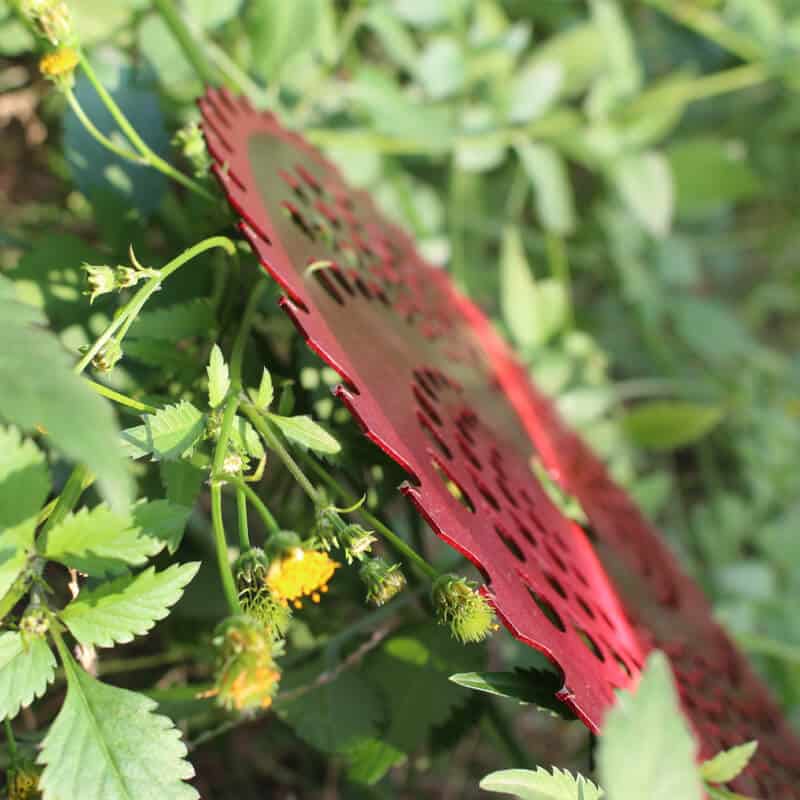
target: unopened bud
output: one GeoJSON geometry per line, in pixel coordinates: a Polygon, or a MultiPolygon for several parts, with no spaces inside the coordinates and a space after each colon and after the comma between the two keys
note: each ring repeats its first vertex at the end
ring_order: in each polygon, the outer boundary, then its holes
{"type": "Polygon", "coordinates": [[[390,564],[381,558],[373,558],[364,562],[359,573],[367,588],[367,600],[379,606],[384,605],[401,591],[406,586],[406,580],[399,564],[390,564]]]}
{"type": "Polygon", "coordinates": [[[112,339],[105,344],[95,356],[92,361],[93,367],[98,371],[106,373],[111,372],[117,363],[121,360],[123,353],[120,344],[112,339]]]}
{"type": "Polygon", "coordinates": [[[493,611],[488,602],[476,589],[476,584],[454,575],[444,575],[434,583],[432,594],[439,623],[449,626],[454,637],[463,643],[479,642],[486,638],[494,628],[494,618],[493,611]]]}

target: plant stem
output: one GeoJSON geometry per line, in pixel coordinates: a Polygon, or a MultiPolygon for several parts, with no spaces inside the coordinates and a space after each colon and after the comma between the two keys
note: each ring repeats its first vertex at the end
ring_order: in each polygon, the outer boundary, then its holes
{"type": "Polygon", "coordinates": [[[94,391],[99,394],[122,405],[137,411],[152,414],[158,412],[157,408],[128,397],[106,386],[87,378],[87,382],[94,391]]]}
{"type": "Polygon", "coordinates": [[[221,478],[231,430],[236,417],[238,398],[236,394],[231,393],[226,402],[218,440],[215,449],[211,474],[211,513],[217,558],[224,593],[232,614],[242,613],[228,554],[227,543],[222,513],[222,489],[223,479],[221,478]]]}
{"type": "Polygon", "coordinates": [[[565,311],[566,315],[565,326],[570,331],[574,326],[574,313],[570,267],[565,242],[561,235],[554,233],[547,233],[545,237],[546,251],[551,274],[561,285],[564,292],[566,306],[565,311]]]}
{"type": "Polygon", "coordinates": [[[124,147],[117,144],[98,129],[84,111],[71,88],[67,88],[65,93],[69,104],[78,119],[82,124],[89,134],[107,149],[122,158],[137,164],[146,164],[145,159],[136,153],[124,147]]]}
{"type": "Polygon", "coordinates": [[[143,161],[192,191],[210,201],[214,202],[216,198],[199,184],[176,169],[152,150],[144,141],[100,81],[89,61],[83,53],[79,51],[80,64],[91,84],[121,130],[141,156],[143,161]]]}
{"type": "Polygon", "coordinates": [[[223,248],[229,255],[233,255],[236,251],[234,242],[225,236],[215,236],[204,240],[189,248],[162,268],[144,284],[120,310],[106,329],[74,367],[74,372],[79,375],[117,331],[122,329],[122,333],[117,338],[118,343],[127,331],[141,309],[149,298],[160,286],[163,281],[184,264],[207,250],[219,247],[223,248]]]}
{"type": "MultiPolygon", "coordinates": [[[[413,564],[427,577],[434,581],[440,577],[440,573],[407,543],[379,519],[362,506],[358,508],[357,513],[383,537],[399,553],[404,556],[413,564]]],[[[309,455],[301,454],[302,460],[345,502],[351,505],[356,502],[356,498],[329,473],[325,468],[309,455]]]]}
{"type": "Polygon", "coordinates": [[[238,332],[232,349],[230,367],[231,380],[234,391],[240,391],[242,386],[242,368],[244,352],[258,304],[268,285],[266,280],[260,279],[252,290],[243,314],[238,332]]]}
{"type": "Polygon", "coordinates": [[[248,524],[247,509],[247,497],[243,489],[237,485],[236,491],[237,507],[238,527],[240,551],[243,553],[251,549],[248,524]]]}
{"type": "Polygon", "coordinates": [[[77,464],[73,469],[63,488],[51,514],[46,521],[39,536],[44,536],[57,525],[73,510],[85,488],[91,481],[91,476],[88,468],[81,464],[77,464]]]}
{"type": "Polygon", "coordinates": [[[210,69],[206,58],[182,17],[171,0],[152,0],[154,6],[177,41],[181,49],[201,80],[206,84],[216,85],[219,77],[210,69]]]}
{"type": "Polygon", "coordinates": [[[230,482],[236,486],[238,490],[244,493],[247,499],[255,509],[270,534],[276,533],[280,531],[280,527],[275,518],[258,495],[246,482],[239,478],[230,478],[230,482]]]}
{"type": "Polygon", "coordinates": [[[12,765],[16,763],[18,752],[16,740],[13,731],[13,727],[9,718],[4,719],[4,724],[10,759],[12,765]]]}
{"type": "Polygon", "coordinates": [[[243,412],[262,436],[265,442],[278,456],[297,482],[316,506],[320,506],[322,502],[321,496],[285,447],[278,436],[269,423],[252,404],[247,403],[242,406],[243,412]]]}

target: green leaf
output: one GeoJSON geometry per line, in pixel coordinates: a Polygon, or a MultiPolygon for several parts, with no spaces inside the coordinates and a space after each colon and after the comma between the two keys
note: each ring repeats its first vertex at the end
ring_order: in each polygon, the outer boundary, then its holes
{"type": "Polygon", "coordinates": [[[594,107],[595,97],[590,98],[590,108],[606,114],[614,105],[636,93],[642,85],[643,77],[636,55],[634,41],[624,16],[616,0],[590,0],[592,18],[605,43],[606,71],[596,85],[601,84],[604,97],[599,108],[594,107]]]}
{"type": "Polygon", "coordinates": [[[458,41],[452,36],[441,36],[431,39],[417,61],[415,71],[420,83],[427,94],[433,100],[441,100],[458,92],[463,87],[466,77],[466,65],[464,55],[458,41]]]}
{"type": "Polygon", "coordinates": [[[127,337],[175,342],[194,336],[206,336],[215,328],[215,320],[210,301],[202,298],[141,313],[131,327],[127,337]]]}
{"type": "Polygon", "coordinates": [[[522,800],[582,800],[597,800],[604,796],[604,792],[590,781],[579,775],[574,777],[569,771],[553,768],[552,774],[540,767],[534,771],[519,769],[502,770],[487,775],[480,783],[480,787],[487,791],[510,794],[522,800]]]}
{"type": "Polygon", "coordinates": [[[662,154],[651,151],[625,156],[615,162],[611,171],[611,179],[630,212],[651,235],[661,238],[668,234],[671,226],[674,207],[674,188],[669,162],[662,154]]]}
{"type": "Polygon", "coordinates": [[[371,5],[366,11],[364,18],[364,25],[369,27],[377,36],[390,59],[412,72],[415,66],[418,56],[416,44],[413,37],[397,18],[386,6],[378,5],[371,5]]]}
{"type": "Polygon", "coordinates": [[[269,420],[274,423],[289,440],[315,451],[330,454],[338,453],[342,448],[333,436],[307,415],[288,417],[268,413],[269,420]]]}
{"type": "Polygon", "coordinates": [[[56,661],[46,639],[33,636],[28,637],[27,642],[20,633],[8,631],[0,634],[0,719],[13,719],[21,709],[28,706],[45,692],[46,688],[54,678],[56,661]]]}
{"type": "Polygon", "coordinates": [[[152,444],[148,430],[147,425],[140,425],[125,429],[120,432],[120,440],[121,448],[125,455],[132,459],[137,459],[143,457],[152,453],[152,444]]]}
{"type": "Polygon", "coordinates": [[[532,704],[543,710],[566,719],[576,719],[574,715],[565,704],[558,700],[555,695],[562,688],[563,682],[560,676],[553,672],[532,668],[517,669],[513,672],[481,672],[459,673],[450,676],[449,680],[458,685],[472,690],[512,699],[524,704],[532,704]]]}
{"type": "Polygon", "coordinates": [[[76,639],[84,645],[106,647],[129,642],[136,636],[145,634],[160,620],[166,617],[170,609],[182,596],[184,587],[191,581],[199,568],[199,563],[189,563],[182,565],[174,565],[157,574],[152,566],[138,575],[127,575],[102,585],[91,591],[83,592],[60,613],[61,619],[76,639]]]}
{"type": "Polygon", "coordinates": [[[566,308],[563,288],[554,280],[535,281],[526,259],[519,230],[510,226],[505,229],[501,257],[501,306],[504,319],[514,338],[522,348],[532,349],[546,342],[563,324],[566,308]]]}
{"type": "MultiPolygon", "coordinates": [[[[164,541],[147,533],[131,514],[117,514],[103,504],[91,510],[84,508],[66,518],[47,533],[40,545],[43,556],[91,575],[99,576],[118,573],[125,570],[128,565],[141,565],[164,548],[164,541]]],[[[142,515],[146,506],[135,509],[142,515]]]]}
{"type": "Polygon", "coordinates": [[[445,723],[456,706],[468,699],[467,691],[447,681],[449,676],[457,668],[481,667],[484,657],[484,650],[476,645],[464,646],[454,641],[447,631],[439,626],[418,625],[392,637],[367,660],[367,673],[381,691],[388,706],[388,726],[378,741],[360,743],[350,755],[360,759],[352,777],[372,783],[380,779],[387,769],[401,761],[422,742],[434,726],[445,723]]]}
{"type": "Polygon", "coordinates": [[[216,409],[222,404],[225,399],[230,387],[230,382],[229,369],[221,350],[215,343],[211,351],[209,364],[207,368],[209,404],[212,409],[216,409]]]}
{"type": "MultiPolygon", "coordinates": [[[[343,753],[363,740],[377,735],[383,716],[383,706],[377,690],[370,685],[364,673],[344,669],[336,679],[304,693],[286,702],[280,702],[276,707],[278,714],[302,739],[325,753],[343,753]]],[[[328,667],[321,659],[291,674],[291,682],[285,681],[281,691],[291,696],[293,692],[313,684],[328,667]]]]}
{"type": "Polygon", "coordinates": [[[49,441],[68,458],[82,462],[97,475],[100,492],[115,507],[122,508],[130,501],[132,485],[125,460],[118,443],[118,430],[110,404],[93,392],[83,380],[72,372],[72,360],[55,337],[42,327],[46,322],[40,311],[16,301],[13,283],[0,275],[0,386],[13,387],[13,391],[0,391],[0,416],[26,430],[46,429],[49,441]]]}
{"type": "Polygon", "coordinates": [[[162,482],[165,486],[167,499],[175,505],[191,510],[195,503],[207,474],[205,470],[189,462],[180,461],[161,462],[160,467],[162,482]]]}
{"type": "Polygon", "coordinates": [[[23,439],[17,429],[0,427],[0,597],[6,594],[24,568],[33,545],[37,516],[50,490],[50,479],[44,456],[32,441],[23,439]]]}
{"type": "Polygon", "coordinates": [[[264,367],[258,391],[254,399],[254,403],[259,410],[264,411],[270,406],[274,398],[274,389],[272,379],[268,370],[264,367]]]}
{"type": "Polygon", "coordinates": [[[189,0],[186,4],[187,14],[193,23],[204,29],[216,28],[237,15],[242,5],[242,0],[189,0]]]}
{"type": "Polygon", "coordinates": [[[642,405],[626,414],[622,421],[623,430],[638,445],[656,450],[670,450],[694,443],[709,433],[724,418],[724,411],[720,407],[676,401],[670,402],[658,401],[642,405]]]}
{"type": "Polygon", "coordinates": [[[534,62],[516,74],[511,84],[508,117],[510,122],[515,123],[530,122],[540,117],[553,106],[558,99],[564,84],[565,75],[563,66],[558,61],[545,60],[534,62]]]}
{"type": "Polygon", "coordinates": [[[40,778],[40,788],[46,800],[79,797],[83,800],[145,800],[152,797],[161,800],[193,800],[199,796],[196,790],[184,782],[194,776],[193,766],[185,760],[186,750],[178,731],[167,717],[154,714],[156,702],[140,694],[101,683],[79,668],[67,652],[64,667],[67,680],[67,694],[62,708],[44,739],[37,762],[46,766],[40,778]]]}
{"type": "Polygon", "coordinates": [[[188,401],[184,400],[177,404],[165,407],[155,414],[145,416],[145,423],[154,460],[175,460],[190,454],[205,432],[205,415],[188,401]]]}
{"type": "Polygon", "coordinates": [[[264,447],[261,438],[249,421],[241,417],[236,417],[234,424],[231,429],[231,439],[234,445],[239,451],[257,459],[261,459],[265,453],[264,447]]]}
{"type": "Polygon", "coordinates": [[[598,748],[599,781],[614,800],[676,800],[702,800],[703,788],[695,762],[697,746],[681,712],[676,689],[668,660],[661,652],[650,654],[635,696],[628,692],[619,693],[617,703],[607,714],[598,748]]]}
{"type": "Polygon", "coordinates": [[[720,784],[732,781],[747,767],[758,746],[758,741],[750,741],[721,752],[703,763],[700,768],[702,778],[708,782],[720,784]]]}
{"type": "Polygon", "coordinates": [[[555,149],[549,146],[527,142],[517,147],[522,165],[532,184],[535,192],[537,213],[542,226],[547,230],[563,235],[573,232],[575,225],[575,214],[572,189],[569,179],[565,162],[555,149]]]}

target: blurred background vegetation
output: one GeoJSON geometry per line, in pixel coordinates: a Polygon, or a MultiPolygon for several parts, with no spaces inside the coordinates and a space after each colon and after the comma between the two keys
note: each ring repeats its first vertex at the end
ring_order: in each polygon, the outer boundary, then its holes
{"type": "MultiPolygon", "coordinates": [[[[719,617],[755,660],[790,717],[800,723],[800,468],[800,272],[797,268],[800,170],[800,2],[794,0],[410,0],[184,0],[181,8],[199,43],[205,71],[240,89],[324,148],[355,184],[368,188],[388,214],[412,231],[424,252],[494,316],[568,420],[586,436],[665,534],[712,599],[719,617]]],[[[91,139],[64,101],[39,75],[34,42],[9,5],[0,6],[0,266],[27,298],[42,306],[66,345],[74,349],[101,330],[114,308],[102,298],[86,312],[79,263],[121,262],[131,241],[142,263],[159,263],[203,236],[224,231],[230,222],[156,172],[122,162],[91,139]]],[[[203,797],[275,797],[474,797],[480,775],[510,762],[494,728],[475,725],[481,714],[471,702],[406,739],[411,758],[372,787],[354,765],[320,755],[333,745],[295,722],[275,719],[220,734],[193,753],[203,797]]],[[[187,168],[171,136],[198,115],[193,104],[204,84],[161,15],[148,0],[70,0],[79,37],[114,97],[155,152],[187,168]]],[[[175,395],[194,354],[133,335],[125,351],[133,366],[115,372],[112,385],[175,395]]],[[[587,767],[584,729],[525,710],[510,721],[522,746],[536,762],[587,767]]],[[[298,401],[330,417],[325,378],[277,313],[260,325],[285,377],[296,379],[298,401]]],[[[186,643],[213,618],[215,594],[202,583],[181,605],[164,641],[186,643]]],[[[209,293],[221,260],[209,255],[198,269],[182,271],[153,302],[162,307],[209,293]]],[[[363,472],[378,464],[386,473],[373,492],[389,504],[398,473],[351,435],[345,456],[363,472]]],[[[77,77],[76,95],[100,129],[109,130],[111,121],[83,77],[77,77]]],[[[520,664],[531,658],[499,634],[489,652],[492,663],[520,664]]],[[[348,621],[330,607],[309,620],[309,637],[348,621]]],[[[338,705],[364,703],[356,687],[338,686],[338,705]]],[[[123,679],[142,687],[155,676],[144,670],[123,679]]],[[[167,711],[186,721],[174,696],[167,711]]]]}

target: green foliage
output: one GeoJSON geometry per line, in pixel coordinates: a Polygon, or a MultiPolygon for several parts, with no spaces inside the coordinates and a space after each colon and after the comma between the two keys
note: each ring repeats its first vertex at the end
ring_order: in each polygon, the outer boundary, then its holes
{"type": "Polygon", "coordinates": [[[522,704],[531,704],[544,711],[565,719],[575,719],[574,715],[565,704],[557,700],[554,694],[562,688],[562,680],[556,673],[534,668],[518,669],[513,672],[483,672],[459,673],[450,676],[449,680],[465,688],[497,696],[516,700],[522,704]]]}
{"type": "Polygon", "coordinates": [[[184,400],[177,404],[165,407],[156,413],[145,417],[146,444],[155,460],[175,460],[190,454],[204,433],[205,427],[205,417],[201,411],[189,402],[184,400]]]}
{"type": "Polygon", "coordinates": [[[534,771],[515,769],[499,771],[486,776],[481,782],[480,787],[487,791],[509,794],[524,800],[598,800],[605,795],[603,791],[582,776],[574,776],[566,770],[553,769],[552,773],[540,768],[534,771]]]}
{"type": "Polygon", "coordinates": [[[130,497],[131,485],[117,441],[117,428],[109,404],[95,395],[72,371],[69,357],[54,335],[42,327],[46,321],[40,310],[17,301],[13,284],[5,276],[0,276],[0,339],[4,342],[0,360],[0,386],[14,388],[0,392],[0,416],[27,431],[46,429],[49,440],[66,456],[83,462],[98,475],[99,485],[108,501],[116,507],[122,507],[130,497]]]}
{"type": "Polygon", "coordinates": [[[37,698],[41,696],[54,678],[56,661],[46,640],[37,636],[24,637],[20,632],[6,631],[0,634],[0,719],[13,719],[21,708],[27,707],[37,698]]]}
{"type": "Polygon", "coordinates": [[[678,698],[669,662],[663,654],[656,652],[649,657],[635,694],[621,693],[615,706],[607,715],[597,756],[600,782],[613,800],[635,800],[646,797],[656,800],[673,800],[678,797],[688,800],[702,800],[703,787],[695,762],[697,746],[678,707],[678,698]]]}
{"type": "Polygon", "coordinates": [[[84,645],[107,647],[128,642],[138,635],[144,635],[160,620],[168,615],[170,607],[178,601],[185,587],[196,574],[200,564],[192,563],[183,565],[173,565],[159,574],[151,567],[137,575],[126,575],[83,593],[60,613],[60,618],[79,642],[84,645]]]}
{"type": "Polygon", "coordinates": [[[158,537],[158,531],[143,527],[140,521],[142,513],[146,514],[148,508],[147,504],[137,507],[133,514],[118,514],[102,504],[91,510],[84,508],[66,518],[47,533],[40,547],[41,553],[48,558],[93,576],[102,576],[119,573],[126,570],[129,565],[141,565],[164,548],[166,542],[158,537]]]}
{"type": "Polygon", "coordinates": [[[757,749],[759,743],[752,741],[721,752],[703,763],[700,768],[701,774],[704,780],[716,784],[728,783],[733,780],[744,770],[757,749]]]}
{"type": "Polygon", "coordinates": [[[158,797],[167,800],[188,800],[199,797],[198,792],[183,782],[193,776],[194,770],[184,758],[187,751],[170,719],[153,713],[157,703],[140,694],[101,683],[84,671],[67,655],[64,665],[67,682],[67,693],[64,704],[44,740],[38,762],[46,766],[39,782],[45,798],[80,797],[93,800],[139,800],[158,797]]]}
{"type": "Polygon", "coordinates": [[[301,446],[321,453],[330,454],[338,453],[342,448],[333,436],[326,431],[322,426],[315,422],[308,416],[303,415],[290,417],[283,416],[276,414],[268,414],[269,418],[289,440],[301,446]]]}
{"type": "Polygon", "coordinates": [[[212,409],[216,409],[222,404],[226,397],[230,387],[230,383],[229,370],[221,351],[218,345],[214,345],[211,352],[210,361],[207,368],[209,404],[212,409]]]}
{"type": "Polygon", "coordinates": [[[638,445],[656,450],[669,450],[692,444],[706,435],[721,422],[725,413],[721,408],[684,402],[652,402],[641,406],[626,414],[623,423],[624,430],[638,445]]]}

